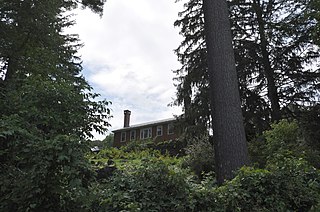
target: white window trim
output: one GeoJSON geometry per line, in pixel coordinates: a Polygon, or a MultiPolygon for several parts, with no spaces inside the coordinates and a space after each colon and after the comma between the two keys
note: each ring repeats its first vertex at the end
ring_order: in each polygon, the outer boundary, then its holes
{"type": "Polygon", "coordinates": [[[126,132],[121,132],[120,142],[125,142],[126,140],[126,132]],[[123,140],[123,136],[124,134],[124,138],[123,140]]]}
{"type": "Polygon", "coordinates": [[[146,128],[142,128],[140,131],[140,139],[142,140],[147,139],[152,137],[152,128],[150,127],[146,128]],[[146,137],[144,137],[144,131],[147,130],[148,130],[148,136],[146,137]]]}
{"type": "Polygon", "coordinates": [[[163,134],[163,126],[162,125],[158,125],[156,129],[156,135],[158,136],[162,136],[163,134]],[[158,132],[158,129],[161,129],[161,134],[158,134],[159,130],[158,132]]]}
{"type": "Polygon", "coordinates": [[[174,127],[172,123],[169,123],[167,129],[167,134],[170,135],[174,134],[174,127]],[[169,131],[170,127],[172,128],[172,132],[170,134],[170,129],[169,131]]]}
{"type": "Polygon", "coordinates": [[[137,136],[136,135],[136,130],[131,130],[130,133],[130,141],[136,140],[137,136]],[[132,138],[132,133],[134,133],[134,138],[132,138]]]}

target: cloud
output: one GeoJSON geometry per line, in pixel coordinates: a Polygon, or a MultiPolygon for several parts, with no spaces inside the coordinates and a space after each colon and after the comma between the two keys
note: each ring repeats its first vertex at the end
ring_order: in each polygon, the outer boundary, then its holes
{"type": "Polygon", "coordinates": [[[166,107],[172,100],[175,94],[175,90],[172,79],[174,75],[171,71],[180,67],[176,56],[172,51],[177,48],[182,39],[179,35],[178,29],[174,29],[173,24],[178,17],[178,13],[182,8],[182,4],[175,4],[174,1],[150,0],[137,0],[133,1],[125,0],[117,0],[115,1],[107,1],[104,10],[104,16],[101,18],[87,10],[78,10],[76,19],[77,23],[72,29],[72,32],[79,34],[84,46],[80,51],[84,67],[84,75],[97,92],[101,93],[102,97],[113,102],[112,107],[114,118],[110,121],[113,126],[111,130],[122,127],[123,121],[123,110],[128,109],[132,111],[132,123],[134,124],[171,117],[172,115],[181,113],[181,108],[166,107]]]}

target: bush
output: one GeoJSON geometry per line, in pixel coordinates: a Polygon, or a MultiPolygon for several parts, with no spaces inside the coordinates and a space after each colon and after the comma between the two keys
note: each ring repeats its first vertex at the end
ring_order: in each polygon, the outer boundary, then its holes
{"type": "Polygon", "coordinates": [[[150,149],[159,150],[163,155],[168,154],[171,156],[175,156],[180,157],[185,155],[184,149],[186,146],[186,142],[182,141],[184,140],[174,139],[176,140],[172,140],[160,142],[155,142],[151,140],[144,140],[132,141],[130,142],[126,145],[121,147],[121,149],[127,152],[134,151],[140,151],[150,149]]]}
{"type": "Polygon", "coordinates": [[[12,156],[11,160],[1,164],[0,199],[0,211],[75,211],[84,210],[86,206],[90,205],[87,197],[88,193],[88,188],[93,177],[93,173],[90,168],[88,161],[84,159],[84,152],[86,149],[86,145],[71,137],[65,136],[57,136],[56,138],[48,140],[38,140],[18,141],[10,142],[10,146],[7,150],[12,156]]]}
{"type": "Polygon", "coordinates": [[[320,167],[320,158],[318,150],[314,150],[309,146],[304,134],[299,127],[296,121],[281,120],[280,122],[272,125],[272,129],[264,132],[262,136],[251,142],[249,146],[251,158],[257,163],[260,168],[264,168],[267,163],[271,163],[279,161],[287,157],[304,158],[314,166],[316,167],[320,167]]]}
{"type": "Polygon", "coordinates": [[[316,105],[305,108],[301,111],[300,117],[298,117],[299,123],[302,130],[303,128],[303,135],[307,138],[307,142],[312,148],[318,150],[316,151],[320,151],[320,104],[316,104],[316,105]]]}
{"type": "MultiPolygon", "coordinates": [[[[156,158],[160,160],[169,166],[174,165],[181,165],[181,159],[176,157],[171,157],[168,155],[164,155],[159,152],[161,151],[150,149],[140,150],[124,151],[124,148],[119,149],[117,148],[102,149],[99,153],[91,153],[87,156],[93,165],[94,169],[101,173],[101,171],[104,172],[103,170],[109,170],[113,172],[115,169],[126,170],[128,165],[139,165],[142,161],[146,160],[150,160],[156,158]]],[[[100,175],[99,179],[102,176],[100,175]]]]}
{"type": "Polygon", "coordinates": [[[213,145],[210,143],[209,138],[208,136],[201,136],[203,137],[193,139],[188,146],[185,151],[186,151],[187,157],[184,158],[184,166],[189,168],[201,179],[204,174],[215,171],[214,170],[214,166],[215,162],[213,145]]]}
{"type": "Polygon", "coordinates": [[[121,147],[122,150],[126,152],[136,151],[140,151],[148,149],[152,149],[154,146],[154,142],[152,140],[146,139],[148,140],[141,140],[131,141],[124,146],[121,147]]]}
{"type": "Polygon", "coordinates": [[[256,169],[248,167],[242,168],[234,179],[219,187],[212,186],[212,184],[205,183],[194,190],[193,197],[196,204],[195,211],[306,211],[318,208],[320,201],[320,173],[316,169],[309,165],[302,159],[287,158],[277,164],[268,167],[268,169],[256,169]]]}
{"type": "Polygon", "coordinates": [[[189,187],[186,181],[186,174],[180,169],[175,169],[166,165],[163,161],[154,158],[149,160],[144,160],[141,164],[129,165],[125,170],[119,171],[111,178],[103,184],[97,187],[95,191],[100,198],[92,206],[98,211],[187,211],[189,199],[189,187]]]}
{"type": "Polygon", "coordinates": [[[185,148],[187,145],[185,141],[184,140],[176,139],[175,140],[171,140],[157,143],[156,142],[153,148],[160,151],[163,154],[168,154],[171,156],[177,157],[181,157],[185,156],[185,148]]]}

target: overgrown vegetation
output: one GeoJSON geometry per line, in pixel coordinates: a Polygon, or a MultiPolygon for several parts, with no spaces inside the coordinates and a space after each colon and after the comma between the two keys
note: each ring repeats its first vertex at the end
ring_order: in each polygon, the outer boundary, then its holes
{"type": "Polygon", "coordinates": [[[135,143],[130,146],[130,152],[126,146],[120,149],[109,148],[96,153],[90,154],[90,160],[101,168],[108,165],[108,161],[113,160],[115,169],[101,181],[91,188],[96,197],[92,207],[97,211],[236,211],[318,211],[320,204],[320,171],[312,165],[311,156],[307,150],[310,149],[306,142],[302,142],[303,138],[297,122],[284,120],[276,124],[272,125],[272,129],[264,132],[260,140],[252,143],[253,148],[259,148],[261,155],[259,159],[253,157],[253,167],[243,167],[236,175],[234,179],[225,183],[221,187],[217,184],[214,177],[213,154],[213,147],[206,137],[200,138],[188,147],[185,156],[179,157],[174,157],[162,154],[157,150],[141,147],[146,144],[135,143]]]}
{"type": "Polygon", "coordinates": [[[160,151],[147,146],[151,142],[137,142],[119,149],[111,148],[104,149],[97,153],[92,153],[87,156],[97,171],[102,170],[110,170],[101,178],[92,184],[90,193],[94,196],[91,203],[91,209],[97,211],[186,211],[282,211],[286,210],[297,211],[319,210],[320,194],[320,172],[308,160],[311,156],[306,150],[310,149],[306,141],[302,143],[303,138],[297,122],[284,120],[277,124],[274,124],[271,130],[264,132],[260,140],[252,143],[253,148],[259,146],[261,155],[260,160],[253,159],[257,167],[246,167],[241,169],[234,179],[221,186],[217,186],[214,176],[214,169],[210,160],[209,154],[213,154],[212,144],[204,137],[195,141],[187,148],[185,156],[173,157],[167,154],[163,155],[160,151]],[[208,168],[199,171],[203,166],[208,168]],[[201,178],[197,177],[200,173],[201,178]]]}
{"type": "MultiPolygon", "coordinates": [[[[187,15],[194,7],[196,16],[183,18],[176,24],[183,26],[183,34],[198,32],[197,40],[187,39],[184,44],[188,46],[189,41],[199,42],[200,48],[195,53],[196,60],[188,61],[193,54],[179,55],[188,74],[183,76],[178,87],[178,104],[185,104],[186,132],[181,140],[154,143],[150,141],[132,142],[120,149],[112,148],[112,135],[101,141],[91,141],[93,129],[101,133],[107,130],[110,113],[109,101],[96,101],[98,94],[92,92],[91,87],[81,75],[81,61],[75,56],[80,45],[76,36],[61,34],[63,28],[74,24],[65,13],[81,5],[101,14],[104,0],[64,0],[36,1],[2,0],[0,4],[0,184],[0,211],[180,211],[320,211],[320,122],[318,96],[314,96],[319,89],[317,70],[309,70],[307,76],[301,76],[302,68],[299,64],[318,58],[318,53],[296,57],[289,55],[304,42],[315,40],[315,45],[319,45],[318,31],[319,27],[319,0],[312,2],[295,1],[300,12],[296,14],[301,28],[296,29],[301,39],[283,58],[271,57],[288,69],[278,86],[285,92],[281,93],[279,101],[286,104],[280,111],[280,115],[288,118],[272,124],[269,119],[276,113],[263,95],[266,80],[259,62],[250,65],[249,61],[238,61],[240,77],[242,94],[247,94],[244,105],[246,123],[249,129],[251,165],[237,171],[234,178],[219,185],[215,179],[214,146],[215,140],[206,134],[210,123],[206,70],[204,57],[206,53],[202,42],[201,19],[201,1],[191,0],[182,15],[187,15]],[[247,71],[255,71],[257,75],[256,90],[247,89],[252,82],[246,82],[248,76],[255,73],[247,71]],[[300,91],[284,85],[289,78],[299,84],[300,91]],[[304,39],[303,33],[306,26],[311,33],[304,39]],[[98,146],[101,151],[91,152],[92,146],[98,146]],[[191,91],[197,91],[194,96],[191,91]]],[[[279,36],[271,39],[279,39],[283,33],[292,37],[295,33],[291,26],[296,17],[290,16],[287,23],[277,28],[279,36]]],[[[238,5],[230,5],[242,11],[246,11],[246,1],[240,1],[238,5]]],[[[260,61],[262,53],[253,54],[254,61],[260,61]]],[[[270,53],[282,54],[275,52],[283,48],[281,44],[270,53]]],[[[234,25],[240,20],[232,12],[234,25]]],[[[290,9],[290,4],[285,4],[283,9],[290,9]]],[[[237,50],[242,41],[237,40],[237,50]]],[[[240,30],[234,37],[241,37],[240,30]]],[[[278,80],[280,72],[273,77],[278,80]]],[[[248,41],[246,47],[254,44],[248,41]]],[[[183,45],[176,52],[182,51],[183,45]]]]}

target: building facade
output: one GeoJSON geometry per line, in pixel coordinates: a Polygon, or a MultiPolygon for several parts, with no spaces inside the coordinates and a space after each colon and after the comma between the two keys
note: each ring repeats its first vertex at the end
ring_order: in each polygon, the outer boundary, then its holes
{"type": "Polygon", "coordinates": [[[114,141],[113,146],[118,147],[125,145],[131,141],[152,139],[155,142],[159,142],[171,140],[175,139],[179,137],[179,132],[175,128],[176,119],[172,118],[145,123],[141,124],[135,125],[130,126],[130,119],[131,111],[125,109],[124,114],[124,127],[120,129],[113,131],[114,135],[114,141]]]}

